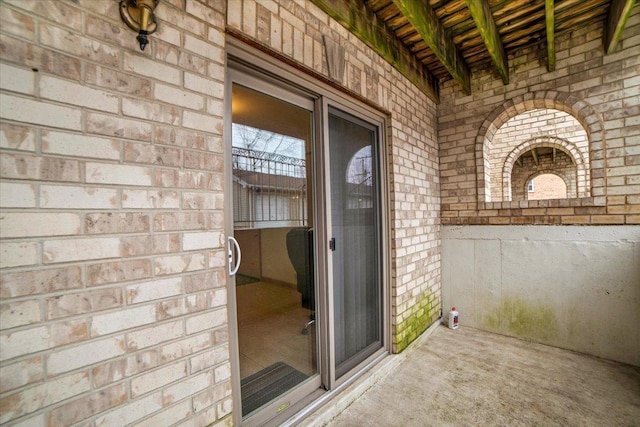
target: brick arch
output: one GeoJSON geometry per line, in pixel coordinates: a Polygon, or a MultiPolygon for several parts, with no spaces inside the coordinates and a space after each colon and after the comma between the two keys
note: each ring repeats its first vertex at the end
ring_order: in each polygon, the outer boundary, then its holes
{"type": "MultiPolygon", "coordinates": [[[[575,193],[578,197],[589,197],[589,166],[580,150],[572,143],[564,139],[551,136],[543,136],[530,139],[519,145],[510,152],[505,161],[503,167],[502,176],[503,200],[508,201],[512,200],[512,173],[514,165],[518,158],[524,153],[534,148],[543,147],[555,148],[561,150],[571,158],[576,166],[576,182],[577,186],[575,193]]],[[[556,171],[553,173],[564,178],[568,189],[570,188],[568,181],[560,172],[556,171]]]]}
{"type": "Polygon", "coordinates": [[[562,179],[565,184],[566,190],[568,195],[570,193],[571,185],[571,180],[564,174],[556,170],[547,170],[537,171],[525,179],[524,184],[524,193],[527,194],[527,189],[529,182],[537,177],[542,175],[549,174],[554,175],[562,179]]]}
{"type": "MultiPolygon", "coordinates": [[[[589,144],[589,159],[605,159],[605,148],[604,127],[601,117],[593,107],[585,101],[572,94],[550,90],[525,93],[507,101],[492,111],[479,128],[475,143],[476,161],[477,193],[479,206],[484,206],[484,202],[488,202],[490,197],[489,161],[493,138],[498,129],[510,119],[521,113],[536,109],[554,109],[568,113],[576,119],[586,131],[589,144]]],[[[595,196],[604,196],[606,185],[604,178],[596,187],[591,179],[592,187],[590,193],[595,196]]],[[[605,176],[602,170],[603,166],[589,168],[591,176],[605,176]]],[[[607,162],[599,162],[603,164],[607,162]]]]}

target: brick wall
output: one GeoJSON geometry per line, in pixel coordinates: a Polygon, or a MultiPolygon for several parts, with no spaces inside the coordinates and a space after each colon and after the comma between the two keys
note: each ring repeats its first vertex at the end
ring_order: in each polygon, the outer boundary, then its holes
{"type": "Polygon", "coordinates": [[[559,152],[554,159],[552,154],[539,155],[537,165],[532,156],[523,157],[522,166],[515,165],[511,176],[513,200],[516,201],[567,198],[575,198],[577,195],[577,171],[575,165],[570,157],[562,152],[559,152]],[[535,180],[534,190],[530,192],[527,189],[529,182],[535,180]],[[557,181],[546,178],[551,174],[559,180],[557,181]]]}
{"type": "Polygon", "coordinates": [[[592,24],[556,38],[556,71],[549,73],[546,69],[545,49],[534,47],[509,58],[510,82],[505,86],[487,70],[475,73],[472,79],[472,95],[465,96],[453,81],[442,84],[441,103],[438,107],[438,134],[441,152],[442,224],[640,224],[640,41],[636,35],[640,26],[640,10],[635,8],[623,33],[621,44],[616,52],[605,56],[602,44],[602,25],[592,24]],[[486,201],[491,189],[485,172],[489,166],[487,146],[501,126],[519,114],[538,109],[551,109],[565,112],[573,116],[585,129],[589,139],[589,171],[591,188],[588,197],[559,200],[525,201],[486,201]]]}
{"type": "Polygon", "coordinates": [[[310,2],[270,1],[229,2],[228,26],[268,49],[280,54],[308,70],[328,78],[324,49],[323,36],[328,37],[345,48],[345,75],[341,85],[356,96],[382,107],[390,112],[387,153],[391,232],[391,293],[392,351],[401,351],[440,316],[440,262],[438,152],[435,131],[435,104],[429,100],[394,69],[354,36],[310,2]]]}
{"type": "Polygon", "coordinates": [[[523,200],[541,200],[546,199],[567,198],[567,184],[563,178],[556,174],[548,173],[542,173],[529,181],[532,183],[533,191],[527,191],[523,189],[523,200]]]}
{"type": "MultiPolygon", "coordinates": [[[[552,135],[555,139],[562,140],[567,146],[572,145],[580,155],[579,160],[588,165],[589,161],[589,155],[587,135],[585,130],[582,126],[574,117],[563,111],[544,109],[538,109],[519,114],[505,123],[496,133],[491,142],[488,171],[484,171],[490,182],[490,197],[487,201],[523,200],[508,197],[508,190],[505,194],[503,179],[504,166],[510,153],[528,141],[531,148],[539,147],[538,141],[545,141],[547,137],[552,135]]],[[[572,197],[577,197],[577,193],[573,193],[572,197]]]]}
{"type": "Polygon", "coordinates": [[[138,49],[134,34],[120,20],[117,1],[13,1],[0,3],[1,169],[0,320],[0,423],[36,426],[87,425],[167,425],[182,421],[187,425],[203,425],[227,418],[231,410],[224,255],[220,242],[223,225],[222,124],[225,2],[163,1],[156,11],[161,25],[144,53],[138,49]]]}
{"type": "Polygon", "coordinates": [[[440,207],[435,105],[390,66],[308,1],[162,1],[157,10],[159,29],[144,53],[139,51],[134,34],[120,20],[117,1],[69,0],[34,1],[8,0],[0,4],[1,175],[0,334],[0,423],[36,426],[78,425],[205,425],[212,422],[230,423],[232,410],[223,239],[223,110],[225,25],[317,74],[326,75],[322,34],[346,47],[347,65],[343,86],[353,93],[390,111],[387,133],[387,156],[390,214],[392,351],[400,351],[440,316],[440,207]]]}

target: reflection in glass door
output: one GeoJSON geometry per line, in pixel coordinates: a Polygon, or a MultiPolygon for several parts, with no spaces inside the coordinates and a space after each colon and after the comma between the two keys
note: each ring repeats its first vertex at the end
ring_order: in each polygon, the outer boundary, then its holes
{"type": "Polygon", "coordinates": [[[333,282],[335,377],[339,378],[382,347],[382,306],[380,200],[378,165],[378,136],[376,127],[353,116],[332,108],[329,112],[329,157],[330,169],[331,223],[330,249],[332,250],[333,282]]]}
{"type": "Polygon", "coordinates": [[[313,252],[313,203],[310,174],[313,115],[310,110],[238,84],[232,85],[232,174],[234,235],[242,251],[242,261],[235,277],[241,386],[242,413],[245,418],[270,405],[280,405],[270,416],[289,406],[296,398],[281,404],[278,399],[294,390],[318,373],[315,315],[314,257],[313,252]]]}

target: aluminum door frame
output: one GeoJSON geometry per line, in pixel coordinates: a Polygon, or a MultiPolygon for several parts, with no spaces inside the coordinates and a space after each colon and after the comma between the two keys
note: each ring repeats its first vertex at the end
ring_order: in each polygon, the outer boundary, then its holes
{"type": "MultiPolygon", "coordinates": [[[[390,113],[362,102],[284,62],[233,37],[227,36],[227,63],[225,75],[224,141],[225,151],[225,199],[232,193],[230,151],[226,148],[231,146],[231,91],[234,73],[249,71],[252,81],[270,81],[275,87],[288,93],[313,99],[314,122],[313,163],[311,171],[314,182],[314,226],[317,237],[314,241],[316,257],[317,309],[320,303],[325,313],[316,324],[318,339],[318,365],[322,386],[328,393],[317,395],[312,402],[302,402],[295,406],[304,405],[289,419],[297,422],[302,416],[311,412],[381,360],[390,352],[391,344],[391,279],[390,262],[392,254],[389,237],[391,233],[389,214],[390,206],[387,169],[390,134],[389,119],[390,113]],[[380,198],[381,268],[382,292],[382,348],[337,380],[335,376],[332,336],[333,325],[331,319],[333,315],[331,285],[332,277],[327,237],[330,229],[327,216],[330,211],[330,188],[328,184],[328,174],[324,173],[328,157],[328,116],[329,106],[353,115],[378,126],[380,198]],[[236,65],[241,69],[234,69],[236,65]]],[[[240,390],[239,353],[235,292],[229,292],[228,298],[230,355],[234,408],[238,408],[241,401],[240,390]]],[[[225,202],[225,233],[233,235],[233,209],[225,202]]],[[[234,410],[234,425],[245,425],[240,411],[234,410]]],[[[271,420],[287,425],[287,418],[279,416],[271,420]]]]}

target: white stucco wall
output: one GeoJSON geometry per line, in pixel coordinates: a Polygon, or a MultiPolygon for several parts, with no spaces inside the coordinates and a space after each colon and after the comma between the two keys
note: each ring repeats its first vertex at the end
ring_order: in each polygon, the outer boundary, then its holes
{"type": "Polygon", "coordinates": [[[454,304],[460,313],[460,324],[586,353],[605,358],[640,366],[640,226],[444,226],[442,230],[442,285],[444,317],[454,304]]]}

